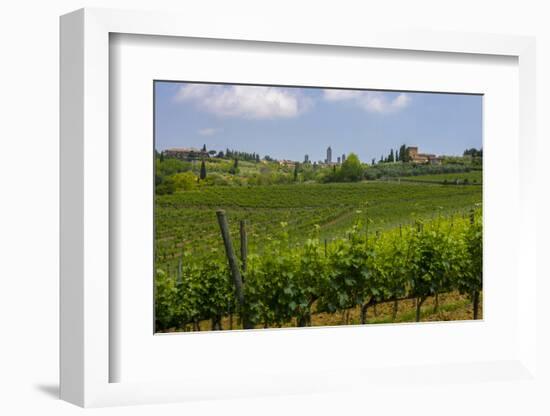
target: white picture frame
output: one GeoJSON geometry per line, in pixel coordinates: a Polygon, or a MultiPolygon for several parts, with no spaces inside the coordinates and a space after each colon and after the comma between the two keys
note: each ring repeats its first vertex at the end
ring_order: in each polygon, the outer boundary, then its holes
{"type": "Polygon", "coordinates": [[[444,373],[462,382],[478,384],[486,379],[537,383],[535,290],[537,276],[534,268],[536,217],[526,214],[534,211],[534,190],[530,173],[534,167],[527,150],[535,147],[535,43],[533,38],[502,35],[412,32],[371,32],[332,34],[312,31],[305,33],[282,30],[276,26],[265,25],[236,33],[231,25],[222,21],[207,27],[185,15],[100,9],[83,9],[61,17],[61,332],[60,346],[61,374],[61,398],[83,407],[193,400],[198,398],[247,397],[269,394],[289,394],[332,391],[363,385],[372,390],[376,381],[419,377],[425,388],[444,373]],[[231,374],[220,374],[216,382],[196,376],[177,381],[113,382],[110,367],[119,358],[110,346],[110,313],[113,309],[109,276],[113,265],[110,256],[110,172],[114,168],[109,156],[110,118],[109,36],[114,33],[141,35],[253,41],[308,45],[330,45],[334,47],[376,48],[388,50],[426,51],[444,54],[497,55],[517,58],[519,70],[519,127],[520,149],[518,156],[519,188],[516,194],[520,221],[514,253],[517,257],[517,269],[523,271],[518,290],[515,317],[518,321],[517,347],[507,359],[462,363],[418,364],[418,368],[376,368],[371,365],[367,369],[332,369],[325,381],[319,382],[319,374],[281,372],[259,380],[235,380],[231,374]]]}

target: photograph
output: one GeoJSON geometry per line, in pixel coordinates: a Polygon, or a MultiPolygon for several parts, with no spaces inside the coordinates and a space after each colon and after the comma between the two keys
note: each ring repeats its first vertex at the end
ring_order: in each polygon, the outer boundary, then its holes
{"type": "Polygon", "coordinates": [[[237,330],[483,320],[483,94],[476,94],[277,85],[259,85],[162,80],[154,80],[154,311],[155,333],[237,330]]]}

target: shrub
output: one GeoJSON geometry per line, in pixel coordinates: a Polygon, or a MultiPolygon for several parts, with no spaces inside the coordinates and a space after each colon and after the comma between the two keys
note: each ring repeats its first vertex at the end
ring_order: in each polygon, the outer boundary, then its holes
{"type": "Polygon", "coordinates": [[[160,184],[156,186],[155,190],[158,195],[172,194],[176,191],[176,186],[173,178],[171,177],[166,177],[168,178],[164,178],[160,184]]]}
{"type": "Polygon", "coordinates": [[[172,176],[173,182],[174,182],[175,190],[180,191],[188,191],[193,190],[197,188],[197,178],[193,172],[189,171],[186,172],[178,173],[172,176]]]}

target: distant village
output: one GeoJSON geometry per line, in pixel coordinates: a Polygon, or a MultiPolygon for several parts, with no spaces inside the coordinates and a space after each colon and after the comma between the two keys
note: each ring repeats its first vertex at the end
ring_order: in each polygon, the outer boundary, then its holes
{"type": "MultiPolygon", "coordinates": [[[[388,156],[381,156],[377,163],[393,162],[402,161],[417,164],[423,164],[440,165],[443,157],[432,154],[419,152],[418,146],[407,146],[403,145],[400,149],[392,150],[388,156]]],[[[211,158],[234,158],[229,154],[246,154],[241,152],[233,152],[229,150],[224,151],[207,150],[205,144],[201,149],[191,148],[170,148],[161,152],[164,158],[175,158],[184,161],[192,161],[203,160],[211,158]]],[[[281,166],[293,167],[299,163],[316,165],[322,167],[340,165],[346,161],[346,154],[344,153],[333,161],[333,152],[330,145],[326,150],[326,158],[322,161],[317,161],[311,162],[308,154],[305,154],[302,162],[284,159],[280,160],[273,159],[267,155],[261,160],[259,155],[255,153],[250,154],[246,153],[248,160],[265,163],[270,162],[278,162],[281,166]]],[[[372,165],[377,164],[376,160],[372,159],[372,165]]]]}

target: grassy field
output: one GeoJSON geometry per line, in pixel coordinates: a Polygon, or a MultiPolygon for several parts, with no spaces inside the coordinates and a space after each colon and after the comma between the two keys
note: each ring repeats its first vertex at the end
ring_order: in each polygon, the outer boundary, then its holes
{"type": "MultiPolygon", "coordinates": [[[[216,186],[156,197],[155,211],[156,227],[156,265],[165,269],[175,268],[184,247],[198,257],[211,255],[213,251],[221,252],[223,248],[215,213],[216,209],[222,208],[226,210],[234,237],[237,242],[239,220],[248,220],[249,244],[253,247],[258,248],[280,230],[282,222],[287,223],[287,229],[293,242],[300,242],[310,235],[315,225],[319,225],[322,238],[330,239],[341,236],[358,217],[367,215],[371,221],[370,230],[374,231],[390,228],[411,222],[415,218],[431,218],[438,215],[445,215],[459,211],[466,211],[482,200],[482,190],[480,186],[447,186],[429,183],[387,182],[372,181],[355,183],[306,184],[230,187],[216,186]]],[[[478,174],[481,178],[480,172],[471,172],[458,175],[478,174]]]]}

